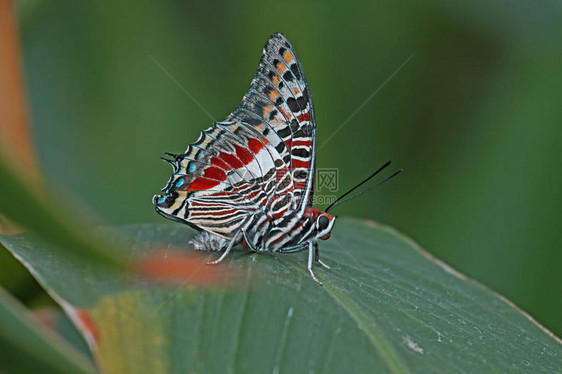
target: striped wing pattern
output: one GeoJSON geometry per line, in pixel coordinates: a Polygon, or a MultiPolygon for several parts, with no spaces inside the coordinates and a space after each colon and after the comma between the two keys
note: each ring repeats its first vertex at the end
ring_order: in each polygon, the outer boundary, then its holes
{"type": "MultiPolygon", "coordinates": [[[[211,232],[225,238],[231,238],[240,229],[248,226],[264,228],[283,223],[287,218],[302,215],[312,196],[314,162],[315,126],[313,105],[307,82],[294,50],[283,34],[273,34],[266,44],[255,76],[241,103],[229,116],[203,132],[197,141],[189,146],[184,154],[174,155],[174,159],[169,161],[175,170],[164,190],[164,196],[157,196],[154,201],[157,211],[168,218],[186,223],[200,229],[211,232]]],[[[255,236],[252,241],[254,245],[261,245],[255,236]]]]}
{"type": "Polygon", "coordinates": [[[316,127],[313,103],[308,84],[301,65],[292,47],[283,34],[276,33],[271,36],[265,46],[256,72],[253,80],[241,103],[226,120],[231,120],[243,122],[255,127],[274,145],[291,172],[293,182],[291,190],[293,205],[289,207],[302,213],[312,196],[312,190],[314,163],[314,153],[316,127]]]}

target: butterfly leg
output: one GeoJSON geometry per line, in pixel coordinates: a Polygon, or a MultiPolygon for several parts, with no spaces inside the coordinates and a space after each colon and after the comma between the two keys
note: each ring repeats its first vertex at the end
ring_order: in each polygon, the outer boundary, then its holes
{"type": "Polygon", "coordinates": [[[314,244],[311,240],[309,243],[309,247],[308,266],[308,270],[313,280],[321,286],[324,285],[319,281],[314,274],[312,270],[312,266],[314,258],[315,251],[314,248],[314,244]]]}
{"type": "Polygon", "coordinates": [[[224,238],[212,233],[206,231],[202,231],[188,242],[191,245],[197,250],[206,251],[220,251],[226,248],[229,242],[224,238]]]}
{"type": "Polygon", "coordinates": [[[327,269],[331,269],[331,267],[326,264],[319,259],[319,250],[318,243],[316,242],[314,243],[315,249],[315,261],[316,261],[323,267],[327,269]]]}
{"type": "Polygon", "coordinates": [[[237,241],[239,236],[242,232],[241,228],[234,236],[230,242],[229,243],[223,254],[217,260],[206,263],[209,265],[214,265],[220,263],[229,253],[237,241]]]}

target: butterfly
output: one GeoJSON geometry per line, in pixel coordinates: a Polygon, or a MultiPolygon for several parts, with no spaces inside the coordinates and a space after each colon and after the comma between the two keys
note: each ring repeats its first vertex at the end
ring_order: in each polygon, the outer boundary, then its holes
{"type": "Polygon", "coordinates": [[[154,196],[153,201],[157,212],[166,218],[186,224],[201,232],[189,242],[198,250],[225,251],[213,264],[221,262],[236,244],[241,244],[253,251],[292,252],[308,250],[308,270],[313,280],[322,286],[312,270],[313,261],[329,269],[319,258],[318,240],[328,240],[337,217],[328,213],[330,209],[352,198],[342,199],[386,167],[388,163],[338,199],[324,213],[312,207],[314,188],[316,131],[315,113],[310,89],[297,55],[284,34],[274,33],[269,38],[263,50],[258,67],[250,86],[237,108],[224,119],[201,133],[199,139],[182,154],[165,153],[173,159],[163,159],[172,165],[173,173],[161,195],[154,196]]]}

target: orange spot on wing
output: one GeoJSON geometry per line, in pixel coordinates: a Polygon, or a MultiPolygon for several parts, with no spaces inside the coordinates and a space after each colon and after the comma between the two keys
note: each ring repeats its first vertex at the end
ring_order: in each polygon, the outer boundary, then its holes
{"type": "Polygon", "coordinates": [[[283,72],[287,69],[286,65],[282,63],[278,63],[276,67],[279,74],[283,74],[283,72]]]}
{"type": "Polygon", "coordinates": [[[290,115],[286,112],[284,111],[282,107],[278,107],[279,111],[283,114],[286,119],[288,120],[289,117],[290,119],[290,115]]]}
{"type": "Polygon", "coordinates": [[[283,58],[286,63],[289,63],[293,61],[293,56],[290,51],[286,50],[283,55],[283,58]]]}
{"type": "Polygon", "coordinates": [[[273,84],[277,87],[278,86],[280,81],[280,77],[278,75],[274,75],[272,78],[272,80],[273,84]]]}
{"type": "Polygon", "coordinates": [[[276,100],[279,96],[279,92],[276,90],[272,90],[269,94],[269,99],[274,102],[276,101],[276,100]]]}
{"type": "Polygon", "coordinates": [[[263,118],[265,119],[269,118],[269,114],[270,114],[273,109],[274,111],[275,106],[271,104],[270,104],[263,107],[263,118]]]}
{"type": "Polygon", "coordinates": [[[254,126],[255,129],[262,133],[264,132],[267,127],[267,125],[266,124],[262,122],[262,123],[255,125],[254,126]]]}

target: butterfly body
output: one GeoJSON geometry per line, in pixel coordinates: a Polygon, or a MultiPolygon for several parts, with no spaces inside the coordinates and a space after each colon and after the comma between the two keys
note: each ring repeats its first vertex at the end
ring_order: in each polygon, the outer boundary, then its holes
{"type": "Polygon", "coordinates": [[[316,124],[310,89],[301,66],[292,47],[284,35],[276,33],[268,39],[253,80],[241,103],[230,115],[203,132],[196,142],[188,146],[186,152],[166,160],[173,166],[174,172],[165,188],[163,196],[155,196],[153,200],[157,212],[167,218],[187,224],[201,231],[191,242],[196,249],[226,251],[219,261],[238,243],[254,251],[291,252],[309,249],[309,270],[313,278],[318,282],[311,270],[313,254],[318,261],[317,240],[328,238],[336,217],[312,208],[315,160],[316,124]]]}
{"type": "MultiPolygon", "coordinates": [[[[277,222],[272,221],[263,213],[257,213],[250,218],[245,226],[243,234],[236,244],[241,244],[245,247],[256,252],[268,251],[273,252],[294,252],[307,249],[309,241],[320,238],[325,240],[329,238],[329,233],[320,233],[316,225],[317,218],[320,213],[317,209],[308,207],[306,211],[305,215],[301,217],[295,214],[285,216],[277,222]]],[[[225,249],[231,237],[225,238],[207,231],[203,231],[189,242],[197,249],[213,251],[219,251],[225,249]]]]}

